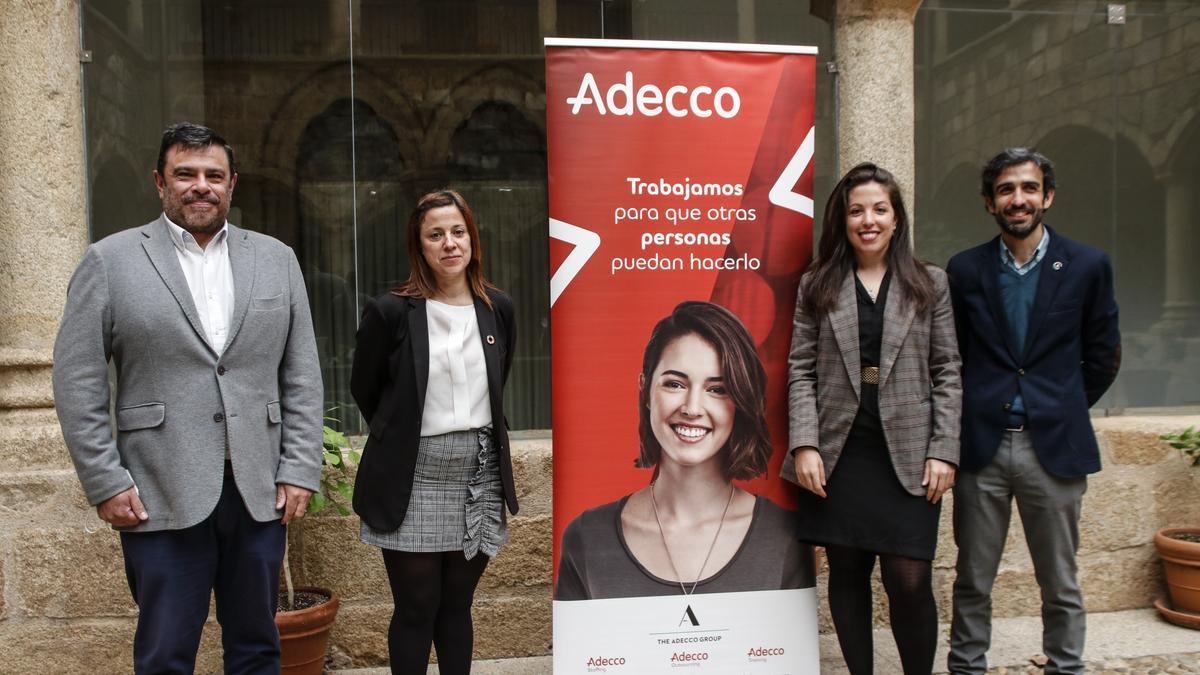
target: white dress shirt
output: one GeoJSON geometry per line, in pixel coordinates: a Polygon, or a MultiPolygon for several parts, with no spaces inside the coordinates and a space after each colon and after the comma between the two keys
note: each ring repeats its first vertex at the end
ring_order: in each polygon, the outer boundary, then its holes
{"type": "Polygon", "coordinates": [[[492,422],[485,360],[474,305],[456,306],[427,299],[426,307],[430,353],[429,373],[422,419],[421,436],[430,436],[487,426],[492,422]]]}
{"type": "Polygon", "coordinates": [[[199,246],[193,235],[174,223],[164,215],[167,222],[180,264],[188,285],[192,299],[209,342],[218,354],[222,353],[228,339],[234,304],[234,287],[231,266],[228,253],[228,221],[224,224],[219,232],[210,240],[204,249],[199,246]]]}

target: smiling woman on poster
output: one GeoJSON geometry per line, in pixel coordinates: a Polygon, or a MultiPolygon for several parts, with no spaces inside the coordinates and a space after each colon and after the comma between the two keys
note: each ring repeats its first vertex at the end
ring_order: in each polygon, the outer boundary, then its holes
{"type": "Polygon", "coordinates": [[[732,484],[734,480],[751,479],[765,472],[771,451],[765,416],[766,377],[751,337],[735,314],[710,302],[683,302],[655,326],[645,350],[639,382],[639,468],[655,468],[650,485],[619,500],[584,512],[568,525],[563,537],[555,600],[573,600],[790,589],[814,586],[812,561],[795,537],[791,513],[732,484]]]}

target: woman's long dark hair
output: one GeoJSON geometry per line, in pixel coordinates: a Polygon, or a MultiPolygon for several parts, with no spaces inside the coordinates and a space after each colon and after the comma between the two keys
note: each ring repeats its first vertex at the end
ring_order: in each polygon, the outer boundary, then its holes
{"type": "Polygon", "coordinates": [[[872,163],[862,163],[851,169],[838,183],[828,199],[824,214],[819,252],[814,264],[806,274],[807,280],[802,286],[802,302],[804,310],[812,316],[820,317],[835,309],[845,278],[855,268],[855,252],[847,237],[846,226],[849,194],[852,189],[869,182],[878,183],[886,189],[895,215],[895,228],[885,255],[887,267],[893,276],[893,286],[898,286],[919,315],[929,311],[936,299],[933,280],[922,262],[914,256],[910,239],[910,225],[898,182],[890,172],[872,163]]]}
{"type": "Polygon", "coordinates": [[[422,250],[420,229],[425,216],[431,210],[452,205],[460,212],[465,223],[472,250],[471,260],[467,263],[466,274],[467,282],[473,294],[482,300],[490,310],[493,304],[486,291],[498,289],[483,274],[483,254],[477,225],[473,212],[460,193],[454,190],[444,189],[426,194],[419,198],[415,207],[410,214],[407,225],[407,244],[410,267],[410,275],[407,280],[389,289],[392,294],[403,297],[431,298],[438,288],[435,276],[424,256],[422,250]]]}

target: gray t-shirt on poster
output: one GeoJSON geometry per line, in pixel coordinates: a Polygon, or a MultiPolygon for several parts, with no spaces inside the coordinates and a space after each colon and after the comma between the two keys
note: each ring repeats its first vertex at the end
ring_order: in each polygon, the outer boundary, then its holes
{"type": "MultiPolygon", "coordinates": [[[[681,593],[680,583],[654,576],[634,558],[625,541],[620,524],[621,513],[627,500],[627,496],[620,500],[585,511],[568,525],[563,536],[559,569],[554,596],[555,600],[578,600],[676,595],[681,593]]],[[[694,593],[744,592],[815,587],[815,573],[811,548],[797,541],[793,514],[758,495],[751,524],[739,549],[725,566],[696,585],[694,593]]]]}

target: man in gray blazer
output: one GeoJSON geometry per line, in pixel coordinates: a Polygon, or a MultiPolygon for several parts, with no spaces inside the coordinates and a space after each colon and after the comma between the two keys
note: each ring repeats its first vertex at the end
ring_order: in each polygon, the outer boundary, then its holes
{"type": "Polygon", "coordinates": [[[302,516],[321,475],[322,387],[307,296],[297,261],[291,249],[274,239],[226,222],[236,178],[233,150],[212,129],[181,123],[165,130],[154,177],[164,213],[153,222],[115,234],[89,246],[70,283],[64,316],[55,346],[53,378],[56,406],[64,436],[86,496],[103,520],[120,530],[127,578],[140,614],[134,642],[134,665],[137,673],[192,672],[211,593],[215,591],[227,673],[279,672],[279,640],[274,618],[287,521],[302,516]],[[115,421],[110,414],[109,362],[115,370],[115,421]]]}

